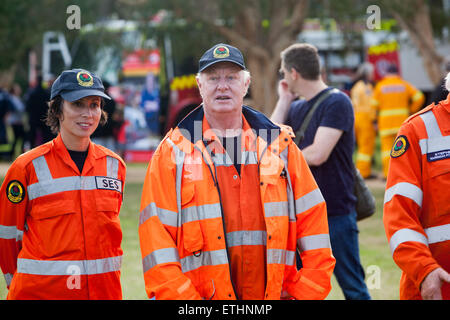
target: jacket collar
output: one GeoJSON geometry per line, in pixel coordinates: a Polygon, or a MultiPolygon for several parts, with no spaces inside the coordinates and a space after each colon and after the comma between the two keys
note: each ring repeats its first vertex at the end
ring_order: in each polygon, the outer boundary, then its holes
{"type": "MultiPolygon", "coordinates": [[[[256,136],[261,138],[266,141],[267,144],[270,144],[278,138],[281,128],[267,118],[264,114],[244,105],[242,108],[243,123],[247,122],[250,128],[255,132],[256,136]]],[[[200,140],[202,141],[211,139],[211,136],[204,136],[204,112],[203,105],[200,105],[189,114],[178,124],[177,128],[184,137],[184,138],[188,140],[194,145],[200,140]]]]}
{"type": "MultiPolygon", "coordinates": [[[[68,165],[76,171],[78,170],[75,164],[72,160],[67,148],[64,143],[60,134],[59,134],[52,142],[57,155],[68,165]]],[[[94,143],[91,141],[88,148],[88,152],[85,163],[83,169],[84,172],[88,172],[92,168],[95,166],[94,160],[107,156],[107,154],[100,148],[96,147],[94,143]]]]}

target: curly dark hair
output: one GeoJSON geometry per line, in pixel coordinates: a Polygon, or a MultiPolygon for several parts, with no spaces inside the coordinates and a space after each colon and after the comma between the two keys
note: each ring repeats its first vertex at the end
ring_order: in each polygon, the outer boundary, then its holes
{"type": "MultiPolygon", "coordinates": [[[[48,102],[48,109],[46,118],[44,119],[46,124],[54,134],[58,134],[60,129],[60,119],[62,116],[62,107],[65,100],[59,95],[52,100],[48,102]]],[[[107,113],[103,109],[105,102],[103,98],[101,98],[101,107],[102,111],[99,123],[101,126],[105,125],[107,121],[107,113]]]]}

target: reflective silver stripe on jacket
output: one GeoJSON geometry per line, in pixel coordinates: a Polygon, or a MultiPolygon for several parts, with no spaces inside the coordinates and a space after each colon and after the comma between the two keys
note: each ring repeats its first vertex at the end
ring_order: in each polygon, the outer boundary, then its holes
{"type": "Polygon", "coordinates": [[[295,222],[297,218],[296,215],[297,210],[296,209],[295,197],[294,196],[292,184],[288,167],[288,153],[289,148],[287,146],[280,154],[280,158],[283,160],[284,164],[284,169],[286,173],[287,185],[286,183],[287,203],[287,207],[289,219],[289,221],[294,222],[295,222]]]}
{"type": "Polygon", "coordinates": [[[262,231],[260,230],[256,231],[252,231],[244,230],[245,231],[240,231],[228,232],[226,235],[228,247],[240,246],[245,245],[266,245],[266,239],[267,235],[266,231],[262,231]]]}
{"type": "Polygon", "coordinates": [[[442,225],[428,228],[424,230],[427,235],[428,239],[428,243],[431,244],[450,240],[450,224],[444,224],[446,225],[442,225]]]}
{"type": "Polygon", "coordinates": [[[295,200],[296,208],[296,214],[300,214],[325,201],[319,189],[320,188],[318,188],[295,200]]]}
{"type": "Polygon", "coordinates": [[[270,202],[264,203],[264,208],[265,216],[268,217],[283,216],[287,216],[289,215],[288,208],[288,202],[286,201],[282,201],[278,202],[270,202]]]}
{"type": "Polygon", "coordinates": [[[423,194],[421,189],[415,185],[407,182],[400,182],[387,189],[385,192],[384,200],[384,204],[385,204],[392,200],[395,195],[399,195],[408,198],[412,200],[420,207],[422,206],[423,194]]]}
{"type": "Polygon", "coordinates": [[[175,248],[166,248],[160,249],[154,251],[148,255],[143,259],[143,269],[144,273],[160,264],[171,263],[180,263],[181,267],[183,273],[195,270],[202,266],[213,265],[228,264],[227,257],[227,253],[225,249],[216,250],[212,251],[201,251],[198,256],[191,255],[184,258],[180,260],[178,250],[175,248]]]}
{"type": "Polygon", "coordinates": [[[23,231],[16,228],[18,227],[14,226],[6,226],[0,225],[0,239],[4,239],[8,240],[10,239],[14,239],[17,241],[21,241],[23,237],[23,231]]]}
{"type": "Polygon", "coordinates": [[[409,242],[409,241],[422,243],[428,246],[428,241],[426,236],[414,230],[406,228],[395,231],[389,242],[391,252],[393,255],[397,247],[401,244],[405,242],[409,242]]]}
{"type": "Polygon", "coordinates": [[[426,245],[442,242],[450,240],[450,224],[443,225],[431,227],[424,229],[426,236],[421,233],[411,229],[406,228],[398,230],[394,234],[391,238],[389,243],[392,255],[398,246],[403,243],[409,241],[422,243],[426,245]]]}
{"type": "Polygon", "coordinates": [[[428,138],[419,140],[419,144],[421,149],[422,155],[424,155],[428,153],[432,153],[449,149],[450,145],[450,136],[443,136],[440,129],[434,114],[431,110],[420,115],[421,118],[424,122],[428,138]]]}
{"type": "MultiPolygon", "coordinates": [[[[95,176],[71,176],[59,178],[53,178],[50,171],[44,156],[40,156],[32,161],[38,181],[37,183],[32,184],[27,187],[28,197],[31,200],[44,196],[60,192],[82,190],[92,190],[97,189],[96,178],[95,176]]],[[[108,177],[117,179],[118,177],[119,161],[113,157],[107,156],[107,173],[108,177]]]]}
{"type": "Polygon", "coordinates": [[[182,219],[183,223],[201,220],[216,218],[221,218],[221,209],[219,203],[215,203],[213,204],[206,204],[197,206],[193,206],[185,208],[181,210],[182,219]]]}
{"type": "Polygon", "coordinates": [[[294,265],[295,261],[295,251],[291,251],[282,249],[267,249],[267,263],[270,264],[277,264],[290,265],[290,266],[294,265]]]}
{"type": "Polygon", "coordinates": [[[119,161],[119,160],[110,156],[107,156],[107,177],[112,177],[110,178],[118,179],[119,161]]]}
{"type": "MultiPolygon", "coordinates": [[[[173,150],[176,167],[176,192],[177,208],[177,212],[181,214],[181,187],[183,170],[185,155],[185,153],[180,150],[170,138],[167,138],[166,141],[172,146],[172,150],[173,150]]],[[[181,218],[180,214],[177,214],[177,226],[181,226],[181,218]]]]}
{"type": "Polygon", "coordinates": [[[139,223],[139,225],[141,225],[150,218],[154,216],[158,216],[158,217],[163,224],[174,227],[177,227],[177,212],[172,211],[164,209],[158,208],[154,202],[152,202],[145,208],[140,212],[139,223]]]}
{"type": "Polygon", "coordinates": [[[318,249],[324,249],[331,248],[329,234],[316,234],[318,235],[314,235],[306,236],[302,237],[297,240],[297,245],[299,249],[301,252],[318,249]]]}
{"type": "Polygon", "coordinates": [[[151,269],[157,265],[167,263],[180,263],[179,254],[177,248],[162,248],[164,249],[159,249],[152,252],[143,258],[143,271],[144,273],[151,269]]]}
{"type": "Polygon", "coordinates": [[[220,250],[206,251],[201,251],[200,256],[191,255],[181,259],[181,267],[183,273],[187,272],[192,271],[201,267],[202,266],[210,266],[215,265],[228,264],[227,253],[225,249],[218,249],[220,250]]]}
{"type": "Polygon", "coordinates": [[[17,259],[17,273],[49,276],[66,275],[75,273],[78,275],[88,275],[101,274],[120,270],[122,261],[122,256],[116,256],[107,258],[91,260],[37,260],[21,258],[17,259]]]}

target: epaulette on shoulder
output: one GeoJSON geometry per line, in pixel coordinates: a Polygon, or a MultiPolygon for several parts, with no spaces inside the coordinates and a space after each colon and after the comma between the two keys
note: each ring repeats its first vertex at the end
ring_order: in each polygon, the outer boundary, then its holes
{"type": "Polygon", "coordinates": [[[415,118],[433,109],[436,105],[434,103],[426,107],[412,115],[408,117],[405,121],[405,123],[408,122],[412,121],[415,118]]]}
{"type": "Polygon", "coordinates": [[[118,160],[125,166],[127,166],[126,165],[123,159],[117,154],[111,150],[101,145],[97,144],[95,145],[101,150],[108,156],[110,156],[118,160]]]}
{"type": "Polygon", "coordinates": [[[53,141],[50,141],[30,150],[18,156],[16,160],[15,159],[15,163],[20,164],[23,166],[25,166],[32,161],[37,158],[48,153],[51,149],[53,141]]]}

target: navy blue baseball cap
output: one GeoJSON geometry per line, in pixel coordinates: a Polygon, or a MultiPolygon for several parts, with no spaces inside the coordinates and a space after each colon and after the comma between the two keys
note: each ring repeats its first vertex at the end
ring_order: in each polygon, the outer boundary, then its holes
{"type": "Polygon", "coordinates": [[[241,52],[237,48],[227,44],[220,43],[207,50],[199,60],[199,72],[201,72],[207,68],[217,63],[226,61],[234,63],[243,69],[246,69],[243,56],[241,52]]]}
{"type": "Polygon", "coordinates": [[[52,100],[59,95],[66,101],[73,102],[88,96],[99,96],[110,100],[111,98],[104,93],[105,90],[101,79],[94,74],[84,69],[74,69],[63,71],[54,82],[51,88],[51,95],[50,100],[52,100]]]}

